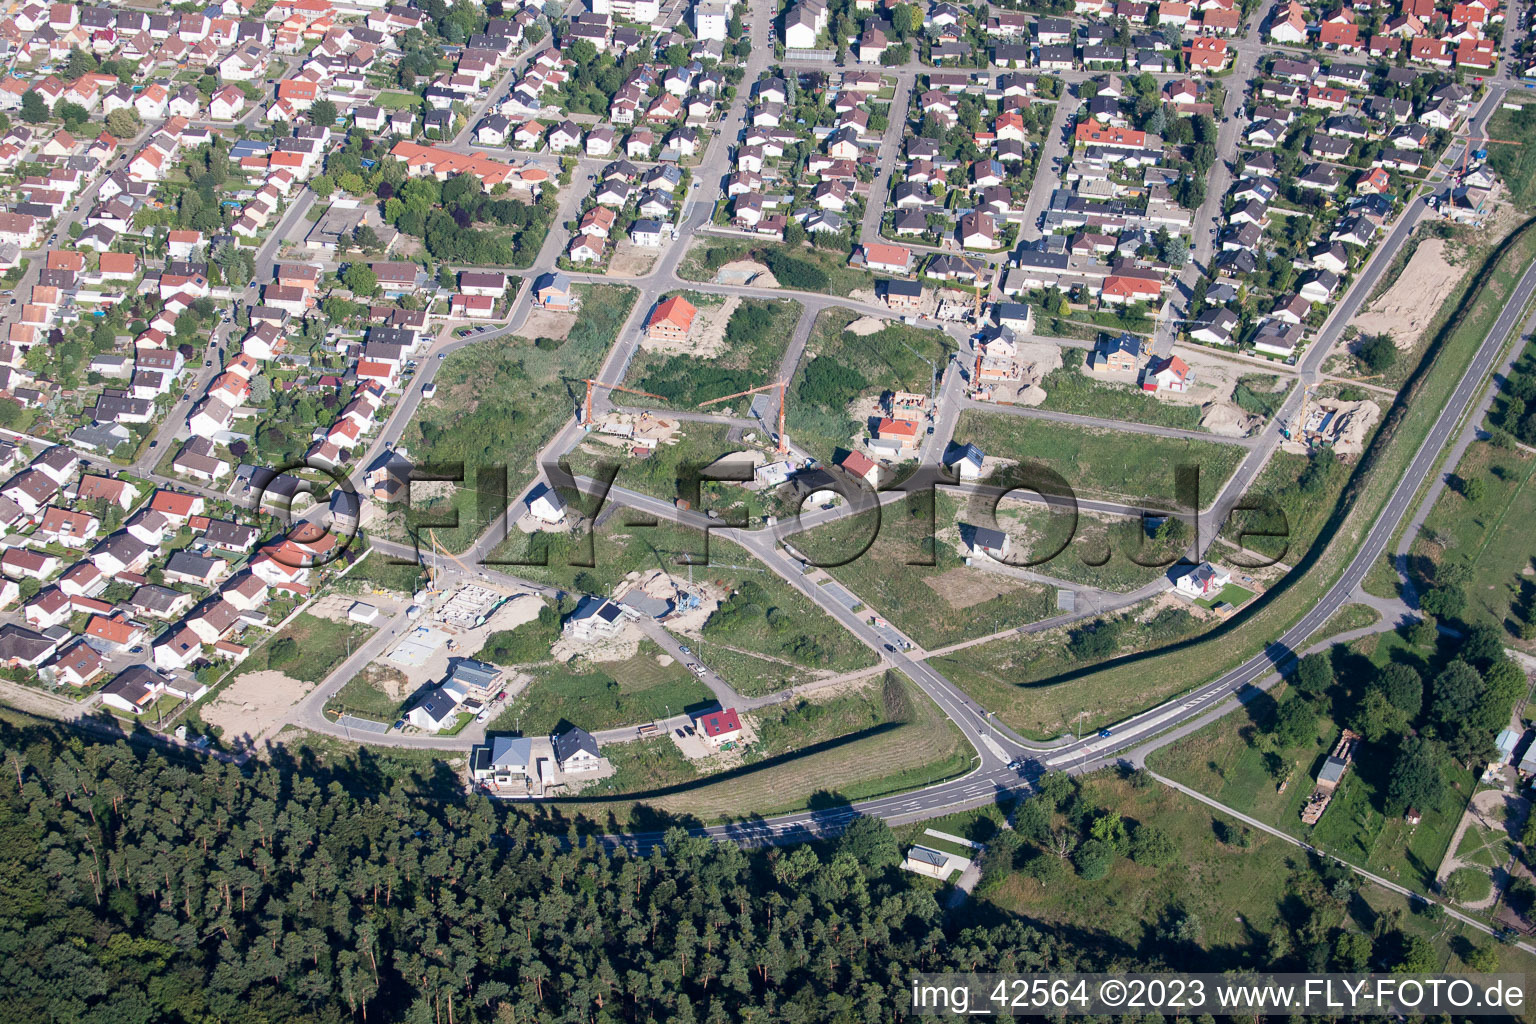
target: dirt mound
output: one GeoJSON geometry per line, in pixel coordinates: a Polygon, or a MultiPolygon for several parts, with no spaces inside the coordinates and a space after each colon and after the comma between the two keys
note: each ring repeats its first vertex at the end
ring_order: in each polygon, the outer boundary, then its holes
{"type": "Polygon", "coordinates": [[[1202,428],[1219,435],[1233,437],[1245,437],[1262,424],[1262,419],[1247,413],[1235,405],[1224,402],[1210,402],[1203,406],[1200,424],[1202,428]]]}
{"type": "Polygon", "coordinates": [[[716,283],[721,284],[748,285],[767,288],[779,288],[779,283],[765,264],[750,260],[738,260],[722,265],[716,273],[716,283]]]}
{"type": "Polygon", "coordinates": [[[1036,384],[1029,384],[1024,386],[1016,388],[1011,399],[1013,404],[1035,407],[1041,404],[1047,396],[1047,392],[1036,384]]]}
{"type": "Polygon", "coordinates": [[[887,327],[887,322],[881,318],[870,316],[863,316],[847,325],[844,331],[861,337],[875,334],[887,327]]]}

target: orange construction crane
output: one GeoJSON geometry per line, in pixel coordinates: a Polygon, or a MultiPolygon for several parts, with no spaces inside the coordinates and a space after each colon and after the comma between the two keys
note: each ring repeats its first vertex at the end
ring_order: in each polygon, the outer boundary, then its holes
{"type": "Polygon", "coordinates": [[[785,434],[785,407],[788,379],[782,379],[777,382],[699,403],[699,409],[732,399],[767,391],[777,388],[779,392],[778,429],[778,443],[777,450],[780,455],[789,454],[785,434]]]}
{"type": "Polygon", "coordinates": [[[598,388],[621,391],[665,401],[662,396],[616,384],[609,384],[593,379],[585,379],[586,391],[582,423],[585,427],[590,424],[592,413],[592,402],[594,390],[598,388]]]}
{"type": "Polygon", "coordinates": [[[962,251],[958,256],[960,260],[977,278],[977,287],[975,296],[974,317],[978,330],[981,324],[981,315],[984,293],[990,293],[990,283],[983,287],[984,274],[970,260],[962,251]]]}

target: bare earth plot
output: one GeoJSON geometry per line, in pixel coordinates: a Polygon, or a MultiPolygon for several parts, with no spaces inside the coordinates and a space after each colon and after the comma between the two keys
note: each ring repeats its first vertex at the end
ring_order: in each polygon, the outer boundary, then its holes
{"type": "Polygon", "coordinates": [[[212,701],[203,706],[199,712],[203,721],[222,730],[225,736],[260,736],[283,719],[289,709],[311,690],[313,685],[290,678],[279,671],[263,670],[239,675],[212,701]]]}
{"type": "Polygon", "coordinates": [[[1412,349],[1462,275],[1446,258],[1447,240],[1439,238],[1423,240],[1392,286],[1350,321],[1363,335],[1390,333],[1398,348],[1405,351],[1412,349]]]}

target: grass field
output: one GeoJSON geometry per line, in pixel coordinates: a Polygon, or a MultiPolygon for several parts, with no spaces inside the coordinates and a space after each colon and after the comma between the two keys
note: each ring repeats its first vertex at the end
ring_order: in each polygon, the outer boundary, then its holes
{"type": "Polygon", "coordinates": [[[597,440],[587,440],[568,453],[568,462],[575,475],[596,476],[600,467],[617,462],[618,472],[613,484],[670,501],[683,497],[699,508],[732,509],[732,515],[761,515],[757,495],[733,483],[700,484],[700,495],[693,495],[685,480],[698,479],[704,467],[731,453],[767,449],[768,439],[759,433],[759,445],[729,441],[729,425],[709,422],[684,421],[670,443],[662,443],[645,458],[630,457],[622,448],[597,440]]]}
{"type": "Polygon", "coordinates": [[[973,442],[989,456],[1040,464],[1060,474],[1078,496],[1167,506],[1176,503],[1175,466],[1196,465],[1200,470],[1199,503],[1204,509],[1215,497],[1240,460],[1245,449],[1232,445],[1086,428],[1002,414],[968,410],[961,415],[955,430],[956,443],[973,442]]]}
{"type": "Polygon", "coordinates": [[[1039,385],[1047,392],[1039,408],[1069,413],[1186,429],[1200,429],[1201,409],[1199,405],[1183,405],[1163,401],[1131,385],[1106,383],[1087,377],[1074,350],[1064,352],[1066,364],[1046,375],[1039,385]]]}
{"type": "MultiPolygon", "coordinates": [[[[1377,955],[1391,955],[1397,930],[1432,942],[1436,968],[1465,972],[1462,955],[1493,940],[1458,921],[1415,913],[1406,897],[1353,877],[1353,897],[1340,901],[1328,897],[1316,864],[1304,851],[1252,829],[1247,847],[1223,843],[1216,833],[1231,819],[1161,785],[1139,786],[1104,771],[1082,780],[1087,804],[1119,813],[1127,822],[1155,824],[1170,837],[1177,852],[1168,866],[1155,869],[1120,856],[1104,879],[1088,882],[1068,867],[1045,884],[1019,870],[979,894],[978,915],[992,906],[1021,915],[1071,942],[1159,959],[1172,967],[1212,971],[1275,965],[1276,933],[1299,956],[1313,934],[1331,944],[1338,930],[1358,932],[1372,939],[1377,955]],[[1168,924],[1181,917],[1194,926],[1175,931],[1168,924]]],[[[924,824],[984,842],[998,828],[995,809],[924,824]]],[[[1536,967],[1536,958],[1508,946],[1498,948],[1502,970],[1526,971],[1536,967]]],[[[903,840],[915,841],[922,825],[900,831],[903,840]]]]}
{"type": "Polygon", "coordinates": [[[350,649],[354,650],[376,631],[372,627],[351,623],[337,622],[302,613],[257,649],[233,671],[231,676],[269,669],[277,670],[293,679],[313,683],[321,682],[348,654],[350,633],[350,649]],[[297,653],[288,660],[273,664],[270,658],[275,650],[292,649],[279,643],[285,639],[293,639],[297,653]]]}
{"type": "MultiPolygon", "coordinates": [[[[1106,658],[1077,658],[1068,649],[1069,630],[1057,629],[1044,633],[1007,637],[933,658],[930,664],[981,705],[1029,739],[1051,740],[1075,729],[1084,733],[1104,727],[1195,685],[1198,680],[1188,669],[1131,673],[1132,682],[1118,671],[1093,671],[1106,658]]],[[[1180,608],[1169,606],[1145,622],[1128,620],[1120,636],[1115,656],[1196,637],[1209,623],[1180,608]]]]}
{"type": "Polygon", "coordinates": [[[1380,613],[1368,605],[1352,603],[1342,606],[1313,637],[1313,641],[1320,641],[1349,631],[1374,625],[1380,621],[1380,613]]]}
{"type": "Polygon", "coordinates": [[[655,815],[686,816],[708,823],[808,808],[835,807],[842,803],[915,788],[965,772],[973,762],[974,752],[939,709],[903,677],[891,675],[884,682],[838,699],[822,710],[800,705],[763,712],[764,751],[738,769],[721,772],[715,781],[704,781],[668,738],[610,746],[604,751],[617,768],[615,776],[568,806],[603,822],[660,824],[655,815]]]}
{"type": "Polygon", "coordinates": [[[581,659],[568,664],[537,665],[527,669],[535,678],[488,727],[490,731],[516,730],[527,736],[561,731],[567,723],[592,731],[639,724],[709,703],[714,699],[707,688],[680,664],[659,665],[657,658],[662,652],[652,641],[644,640],[637,655],[623,662],[592,663],[581,659]]]}
{"type": "Polygon", "coordinates": [[[966,566],[953,545],[940,537],[947,525],[955,522],[958,506],[950,497],[923,492],[915,492],[903,500],[883,507],[878,524],[873,511],[845,518],[794,536],[792,543],[816,563],[829,565],[828,573],[922,647],[931,649],[1048,617],[1054,610],[1054,597],[1048,588],[966,566]]]}
{"type": "Polygon", "coordinates": [[[1516,112],[1502,109],[1495,110],[1485,130],[1492,138],[1516,142],[1520,145],[1489,145],[1488,164],[1509,187],[1513,199],[1518,206],[1527,211],[1536,210],[1536,108],[1531,104],[1522,104],[1516,112]]]}
{"type": "MultiPolygon", "coordinates": [[[[691,410],[703,401],[755,388],[775,381],[779,363],[788,347],[804,307],[789,299],[748,299],[737,307],[727,325],[722,353],[707,359],[695,354],[667,355],[641,350],[636,353],[625,381],[626,385],[663,396],[662,406],[691,410]]],[[[729,413],[750,406],[751,396],[728,403],[720,403],[707,411],[729,413]]],[[[646,400],[617,393],[613,396],[620,404],[646,400]]]]}
{"type": "MultiPolygon", "coordinates": [[[[1261,738],[1284,703],[1298,698],[1283,686],[1252,700],[1242,711],[1160,750],[1148,759],[1151,767],[1226,804],[1401,884],[1427,892],[1474,785],[1472,775],[1458,765],[1447,765],[1447,793],[1439,806],[1423,808],[1423,822],[1410,828],[1400,815],[1385,812],[1385,786],[1392,758],[1367,751],[1358,757],[1319,823],[1310,829],[1300,821],[1300,810],[1312,788],[1318,768],[1339,737],[1339,728],[1327,714],[1318,716],[1315,742],[1279,749],[1261,738]],[[1284,793],[1278,790],[1278,780],[1289,778],[1284,793]]],[[[1449,644],[1442,650],[1411,647],[1397,632],[1385,632],[1358,639],[1333,660],[1341,671],[1340,693],[1362,686],[1375,670],[1393,661],[1413,666],[1428,680],[1451,655],[1449,644]]]]}
{"type": "Polygon", "coordinates": [[[448,355],[437,374],[437,397],[421,406],[399,444],[410,450],[418,466],[462,464],[465,482],[444,494],[416,485],[434,495],[430,501],[413,500],[412,519],[437,521],[456,513],[460,524],[435,528],[442,545],[456,551],[465,549],[501,509],[496,492],[479,490],[478,473],[507,467],[507,495],[517,494],[536,473],[531,457],[572,414],[586,391],[580,381],[596,373],[636,299],[634,289],[609,285],[576,285],[582,299],[581,312],[566,341],[556,350],[538,349],[527,339],[503,338],[494,343],[467,346],[448,355]]]}
{"type": "Polygon", "coordinates": [[[851,420],[848,408],[858,398],[876,398],[883,392],[900,390],[928,394],[935,370],[942,371],[954,351],[953,343],[944,332],[892,322],[876,333],[860,336],[844,329],[863,314],[836,308],[823,311],[816,321],[805,352],[791,382],[786,429],[796,444],[825,461],[831,460],[838,449],[848,449],[852,438],[866,435],[868,424],[851,420]]]}
{"type": "MultiPolygon", "coordinates": [[[[1530,575],[1536,548],[1529,526],[1536,518],[1536,457],[1517,449],[1502,451],[1485,442],[1473,442],[1454,471],[1460,480],[1481,479],[1486,494],[1476,502],[1468,500],[1458,487],[1447,487],[1441,494],[1410,550],[1409,571],[1421,588],[1432,573],[1432,566],[1447,560],[1465,562],[1473,576],[1465,588],[1468,600],[1463,617],[1469,624],[1490,623],[1504,628],[1515,623],[1510,606],[1525,599],[1533,586],[1530,575]]],[[[1521,643],[1510,636],[1509,643],[1521,643]]]]}
{"type": "MultiPolygon", "coordinates": [[[[548,566],[507,566],[516,575],[573,590],[608,593],[629,573],[664,568],[685,584],[691,578],[732,592],[754,587],[755,607],[742,609],[742,614],[706,626],[701,642],[694,644],[697,655],[740,693],[759,696],[808,680],[807,670],[845,672],[874,665],[875,656],[820,608],[778,576],[757,564],[744,548],[715,536],[708,540],[709,565],[675,565],[675,556],[692,553],[704,558],[705,535],[667,522],[654,527],[624,527],[626,513],[620,512],[605,522],[594,539],[593,567],[570,566],[571,540],[551,548],[548,566]]],[[[519,533],[492,557],[527,556],[526,537],[519,533]]]]}

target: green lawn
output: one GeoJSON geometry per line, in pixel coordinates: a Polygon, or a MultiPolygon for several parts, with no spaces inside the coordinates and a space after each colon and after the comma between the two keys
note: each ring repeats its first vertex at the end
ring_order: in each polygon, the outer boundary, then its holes
{"type": "Polygon", "coordinates": [[[409,109],[419,111],[423,102],[420,96],[410,93],[383,91],[376,96],[374,103],[388,111],[409,109]]]}
{"type": "MultiPolygon", "coordinates": [[[[1167,568],[1137,564],[1132,555],[1147,563],[1170,557],[1159,543],[1147,538],[1140,518],[1099,516],[1081,511],[1077,516],[1034,502],[1008,500],[998,506],[992,518],[1010,536],[1012,558],[1038,563],[1026,568],[1068,582],[1114,591],[1131,591],[1164,574],[1167,568]]],[[[983,515],[960,509],[959,520],[981,519],[980,525],[988,525],[983,515]]]]}
{"type": "Polygon", "coordinates": [[[370,665],[343,686],[326,704],[326,711],[338,714],[349,714],[374,720],[393,723],[407,702],[390,696],[384,689],[386,680],[404,682],[404,675],[397,670],[376,663],[370,665]]]}
{"type": "Polygon", "coordinates": [[[708,689],[680,664],[659,665],[657,658],[662,652],[652,641],[644,640],[637,654],[624,662],[589,662],[582,658],[568,664],[538,665],[527,669],[535,678],[488,727],[490,731],[518,730],[525,735],[539,735],[559,731],[567,722],[591,731],[639,724],[683,712],[686,708],[707,704],[713,699],[708,689]]]}
{"type": "Polygon", "coordinates": [[[422,405],[401,440],[419,466],[462,465],[466,479],[453,490],[425,501],[413,500],[412,518],[419,522],[442,522],[457,514],[458,526],[435,526],[438,539],[451,550],[464,550],[502,508],[495,489],[480,490],[480,475],[507,467],[507,496],[518,494],[536,472],[530,456],[570,417],[586,391],[580,380],[596,373],[635,301],[634,289],[609,285],[576,285],[582,296],[581,312],[566,341],[556,350],[539,349],[526,339],[502,338],[491,344],[469,345],[448,355],[437,374],[438,391],[433,400],[422,405]]]}
{"type": "Polygon", "coordinates": [[[1197,605],[1209,609],[1223,603],[1231,605],[1234,609],[1240,607],[1255,596],[1255,592],[1234,584],[1228,584],[1215,597],[1196,601],[1197,605]]]}
{"type": "Polygon", "coordinates": [[[1335,613],[1318,633],[1314,634],[1313,641],[1320,641],[1347,632],[1373,625],[1380,621],[1380,613],[1372,607],[1356,603],[1352,603],[1343,606],[1335,613]]]}
{"type": "MultiPolygon", "coordinates": [[[[794,333],[803,307],[793,300],[748,299],[735,308],[727,324],[722,353],[708,359],[695,354],[667,355],[641,350],[637,352],[625,381],[626,385],[663,396],[664,406],[692,410],[701,402],[765,385],[775,381],[778,367],[794,333]]],[[[706,411],[729,413],[747,408],[753,399],[749,396],[730,403],[719,403],[706,411]]],[[[615,393],[615,401],[647,401],[615,393]]]]}
{"type": "Polygon", "coordinates": [[[1199,506],[1209,505],[1241,459],[1245,449],[1236,446],[1072,426],[1004,414],[967,410],[956,423],[955,442],[973,442],[989,456],[1039,464],[1061,475],[1080,497],[1169,505],[1176,503],[1175,466],[1191,465],[1199,467],[1199,506]]]}
{"type": "Polygon", "coordinates": [[[958,504],[946,495],[939,495],[935,506],[931,492],[916,492],[901,501],[883,507],[878,522],[874,511],[844,518],[794,536],[790,543],[817,563],[829,565],[828,572],[869,606],[865,614],[879,613],[919,645],[930,649],[1046,618],[1054,613],[1054,594],[1046,587],[965,565],[954,544],[958,504]]]}
{"type": "Polygon", "coordinates": [[[770,440],[759,431],[755,443],[729,441],[730,425],[697,421],[681,421],[677,432],[644,457],[630,456],[626,446],[611,444],[600,435],[590,435],[567,454],[572,473],[596,477],[604,466],[618,465],[614,485],[671,501],[683,497],[697,508],[713,508],[732,515],[762,515],[762,507],[757,495],[729,482],[703,483],[703,469],[726,455],[738,452],[762,452],[769,461],[776,459],[770,440]],[[701,489],[696,496],[685,481],[697,480],[701,489]]]}
{"type": "Polygon", "coordinates": [[[935,370],[942,371],[955,348],[944,332],[892,322],[876,333],[860,336],[844,329],[863,315],[836,307],[820,313],[790,387],[790,400],[787,412],[787,431],[796,444],[825,461],[831,460],[838,449],[847,449],[854,438],[868,435],[868,423],[854,421],[848,409],[856,399],[878,398],[882,393],[899,390],[929,394],[935,370]]]}

